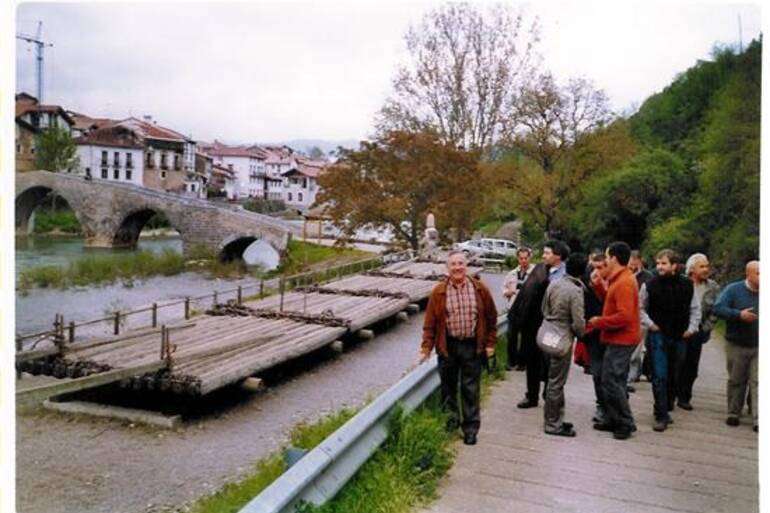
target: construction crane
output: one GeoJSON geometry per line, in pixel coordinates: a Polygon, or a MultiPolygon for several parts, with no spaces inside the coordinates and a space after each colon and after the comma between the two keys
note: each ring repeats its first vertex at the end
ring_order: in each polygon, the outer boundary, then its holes
{"type": "Polygon", "coordinates": [[[53,47],[53,44],[42,41],[42,21],[39,20],[36,35],[34,36],[18,33],[15,38],[34,44],[36,47],[36,67],[37,89],[37,97],[39,102],[43,103],[43,79],[44,57],[44,47],[53,47]]]}

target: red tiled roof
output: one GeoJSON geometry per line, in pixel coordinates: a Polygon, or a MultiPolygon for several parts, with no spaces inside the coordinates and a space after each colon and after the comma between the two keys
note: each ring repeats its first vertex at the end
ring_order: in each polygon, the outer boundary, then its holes
{"type": "Polygon", "coordinates": [[[149,122],[132,117],[117,122],[117,124],[130,127],[138,132],[146,139],[158,139],[176,141],[182,142],[191,141],[189,138],[171,129],[149,122]]]}
{"type": "Polygon", "coordinates": [[[201,149],[208,155],[226,157],[224,156],[235,157],[242,157],[255,158],[263,161],[265,157],[261,149],[257,147],[233,146],[229,146],[215,141],[215,143],[211,145],[203,145],[201,149]]]}
{"type": "Polygon", "coordinates": [[[108,146],[113,147],[143,149],[143,140],[136,132],[127,127],[120,125],[115,125],[94,130],[87,134],[79,137],[74,140],[75,144],[80,145],[108,146]]]}
{"type": "Polygon", "coordinates": [[[94,118],[87,115],[72,111],[67,111],[67,112],[73,120],[74,124],[73,128],[81,130],[96,128],[102,128],[115,123],[117,121],[107,118],[94,118]]]}
{"type": "Polygon", "coordinates": [[[317,161],[304,158],[297,158],[297,166],[283,173],[286,176],[292,174],[301,174],[308,177],[316,178],[321,174],[328,163],[324,161],[317,161]]]}
{"type": "Polygon", "coordinates": [[[74,121],[66,111],[61,106],[55,105],[40,105],[36,99],[24,93],[23,93],[16,96],[15,113],[15,117],[18,118],[29,112],[45,112],[58,114],[63,117],[68,124],[73,125],[74,121]]]}

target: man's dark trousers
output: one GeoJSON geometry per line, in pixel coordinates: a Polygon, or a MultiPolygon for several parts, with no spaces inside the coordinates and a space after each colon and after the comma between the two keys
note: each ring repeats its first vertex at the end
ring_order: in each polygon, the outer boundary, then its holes
{"type": "Polygon", "coordinates": [[[470,339],[459,340],[447,336],[447,348],[448,356],[438,354],[438,366],[441,383],[442,406],[455,419],[460,420],[457,397],[459,384],[462,407],[462,430],[465,435],[478,433],[480,425],[480,385],[483,356],[476,353],[476,339],[470,339]]]}
{"type": "Polygon", "coordinates": [[[523,339],[521,349],[518,348],[520,335],[522,334],[522,330],[510,320],[510,315],[509,317],[507,337],[508,342],[507,347],[508,360],[508,365],[512,367],[525,364],[524,356],[523,339]]]}
{"type": "Polygon", "coordinates": [[[699,331],[688,340],[686,342],[685,357],[682,372],[679,377],[679,385],[677,395],[678,401],[686,403],[690,403],[692,396],[693,386],[698,374],[699,365],[703,344],[709,341],[710,335],[710,331],[699,331]]]}
{"type": "Polygon", "coordinates": [[[626,389],[631,355],[635,351],[636,345],[618,345],[606,344],[602,366],[602,387],[606,419],[606,423],[612,426],[616,432],[621,431],[629,433],[633,431],[635,425],[628,401],[628,395],[626,389]]]}
{"type": "Polygon", "coordinates": [[[545,394],[546,382],[548,374],[548,360],[538,347],[536,341],[536,335],[539,327],[534,326],[526,326],[522,328],[522,350],[524,353],[524,360],[526,367],[526,375],[527,389],[526,396],[529,401],[533,403],[537,403],[540,390],[540,383],[543,382],[543,397],[545,400],[545,394]]]}
{"type": "Polygon", "coordinates": [[[597,410],[604,412],[604,403],[602,385],[602,366],[606,345],[600,342],[598,332],[588,334],[583,338],[589,351],[590,363],[590,369],[594,385],[594,389],[595,393],[597,410]]]}

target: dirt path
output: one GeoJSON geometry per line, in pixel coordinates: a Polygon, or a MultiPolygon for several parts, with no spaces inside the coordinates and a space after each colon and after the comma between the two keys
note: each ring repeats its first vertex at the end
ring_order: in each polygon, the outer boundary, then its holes
{"type": "MultiPolygon", "coordinates": [[[[224,397],[222,402],[228,402],[174,431],[137,427],[123,422],[41,412],[17,414],[17,510],[22,513],[72,513],[123,512],[127,513],[172,511],[244,474],[254,462],[281,446],[291,428],[300,421],[314,419],[347,406],[358,405],[389,387],[415,362],[423,317],[420,313],[370,341],[356,346],[339,357],[322,361],[309,370],[283,382],[261,394],[224,397]]],[[[488,275],[484,277],[498,300],[501,275],[488,275]]]]}

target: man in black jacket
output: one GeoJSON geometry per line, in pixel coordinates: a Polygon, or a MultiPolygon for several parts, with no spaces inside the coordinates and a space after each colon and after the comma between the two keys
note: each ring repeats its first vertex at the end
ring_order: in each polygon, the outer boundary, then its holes
{"type": "MultiPolygon", "coordinates": [[[[583,335],[583,341],[588,349],[590,361],[590,369],[594,384],[596,403],[596,410],[592,420],[597,423],[605,423],[605,414],[601,378],[601,368],[604,355],[605,345],[600,342],[599,337],[601,332],[597,329],[583,335]]],[[[589,264],[583,279],[585,287],[584,292],[584,308],[586,321],[597,316],[601,316],[603,308],[603,301],[596,293],[592,285],[592,280],[602,279],[602,275],[605,274],[606,256],[602,250],[594,250],[589,257],[589,264]]]]}
{"type": "Polygon", "coordinates": [[[663,432],[672,421],[669,413],[673,408],[678,381],[684,361],[687,340],[697,332],[700,321],[700,304],[694,294],[692,282],[678,273],[677,268],[680,261],[678,256],[673,250],[665,249],[656,254],[656,267],[658,274],[646,283],[640,291],[641,324],[649,330],[649,338],[651,351],[655,423],[653,429],[659,432],[663,432]]]}
{"type": "Polygon", "coordinates": [[[527,392],[525,398],[516,405],[520,408],[531,408],[537,406],[540,389],[540,382],[545,380],[547,375],[546,360],[536,343],[536,335],[543,319],[541,308],[543,298],[549,282],[548,265],[541,263],[536,265],[520,290],[509,312],[509,319],[519,327],[521,333],[522,351],[526,367],[527,392]]]}

